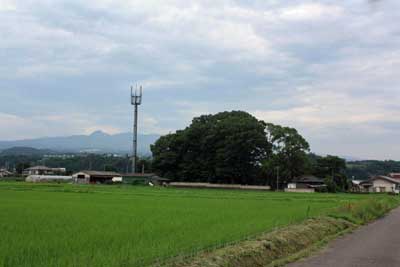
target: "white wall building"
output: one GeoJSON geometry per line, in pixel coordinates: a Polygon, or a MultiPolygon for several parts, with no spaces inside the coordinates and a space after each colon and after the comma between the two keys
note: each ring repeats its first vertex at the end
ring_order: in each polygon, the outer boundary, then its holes
{"type": "Polygon", "coordinates": [[[397,179],[386,176],[375,176],[367,181],[363,182],[360,183],[360,187],[361,185],[365,190],[365,192],[378,193],[399,193],[400,187],[400,179],[397,179]]]}

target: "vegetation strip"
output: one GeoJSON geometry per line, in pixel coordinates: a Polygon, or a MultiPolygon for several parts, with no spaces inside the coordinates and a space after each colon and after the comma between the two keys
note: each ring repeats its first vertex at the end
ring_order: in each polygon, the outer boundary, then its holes
{"type": "Polygon", "coordinates": [[[177,259],[164,265],[166,267],[226,267],[233,266],[237,267],[280,266],[305,256],[317,248],[340,235],[353,230],[359,226],[381,217],[400,204],[400,199],[392,198],[371,199],[355,203],[350,203],[335,209],[327,216],[308,219],[301,224],[293,225],[261,235],[253,240],[244,241],[240,243],[215,250],[201,253],[192,258],[185,258],[177,259]]]}

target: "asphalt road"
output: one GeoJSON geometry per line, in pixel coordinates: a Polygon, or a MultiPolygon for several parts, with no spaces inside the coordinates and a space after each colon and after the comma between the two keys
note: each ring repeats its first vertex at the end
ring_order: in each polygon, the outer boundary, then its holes
{"type": "Polygon", "coordinates": [[[400,267],[400,207],[390,213],[385,217],[366,226],[361,227],[351,234],[342,237],[330,243],[326,249],[315,255],[301,261],[287,265],[287,267],[396,267],[400,267]]]}

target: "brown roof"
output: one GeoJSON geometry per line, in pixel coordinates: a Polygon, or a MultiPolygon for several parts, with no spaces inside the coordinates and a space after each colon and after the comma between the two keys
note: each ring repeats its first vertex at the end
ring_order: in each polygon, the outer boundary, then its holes
{"type": "Polygon", "coordinates": [[[400,173],[390,173],[388,176],[392,178],[399,179],[400,179],[400,173]]]}

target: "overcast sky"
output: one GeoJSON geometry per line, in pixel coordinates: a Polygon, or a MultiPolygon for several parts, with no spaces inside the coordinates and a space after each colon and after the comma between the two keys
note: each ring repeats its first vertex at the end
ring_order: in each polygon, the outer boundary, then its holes
{"type": "Polygon", "coordinates": [[[163,134],[187,126],[194,116],[228,110],[245,110],[265,121],[295,127],[307,138],[313,151],[319,153],[382,159],[400,159],[400,0],[348,0],[344,1],[270,0],[250,0],[152,1],[105,0],[93,1],[71,0],[45,0],[41,1],[21,0],[0,0],[0,140],[79,134],[88,134],[96,130],[114,133],[131,131],[132,112],[129,96],[129,86],[138,82],[145,88],[143,104],[140,108],[140,132],[163,134]]]}

